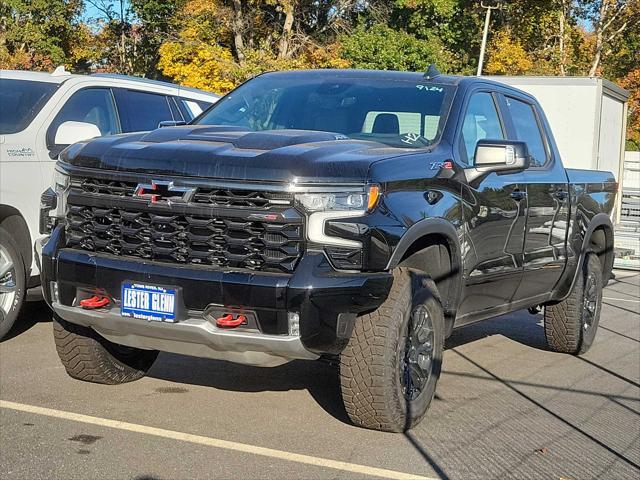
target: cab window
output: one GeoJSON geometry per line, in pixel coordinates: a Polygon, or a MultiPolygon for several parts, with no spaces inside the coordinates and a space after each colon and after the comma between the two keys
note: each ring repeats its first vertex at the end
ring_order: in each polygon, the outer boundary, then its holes
{"type": "Polygon", "coordinates": [[[47,131],[47,145],[52,146],[54,142],[55,133],[61,124],[68,121],[74,121],[95,124],[100,131],[101,135],[109,135],[119,133],[119,129],[117,116],[110,89],[106,88],[87,88],[78,91],[73,94],[60,110],[54,119],[47,131]]]}
{"type": "Polygon", "coordinates": [[[182,118],[176,118],[172,112],[169,103],[169,99],[166,95],[125,89],[116,89],[115,92],[118,110],[122,124],[123,132],[130,132],[149,131],[158,128],[160,122],[182,120],[182,118]]]}
{"type": "Polygon", "coordinates": [[[515,139],[526,143],[531,157],[531,166],[541,166],[545,164],[547,159],[547,154],[544,142],[538,121],[533,106],[529,104],[511,97],[505,97],[506,104],[511,117],[515,132],[515,139]]]}
{"type": "Polygon", "coordinates": [[[480,92],[472,95],[467,106],[464,118],[461,135],[461,153],[464,158],[466,155],[466,162],[469,166],[474,164],[475,149],[478,141],[484,139],[500,140],[505,138],[497,108],[492,95],[487,92],[480,92]]]}

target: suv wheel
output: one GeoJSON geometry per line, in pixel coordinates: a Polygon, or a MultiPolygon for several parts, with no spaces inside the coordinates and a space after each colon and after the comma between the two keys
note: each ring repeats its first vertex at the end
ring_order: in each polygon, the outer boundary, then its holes
{"type": "Polygon", "coordinates": [[[140,349],[119,345],[111,342],[102,337],[90,328],[70,323],[54,314],[53,323],[55,344],[58,355],[67,372],[71,377],[85,381],[104,384],[119,384],[137,380],[143,377],[150,368],[158,355],[158,351],[140,349]]]}
{"type": "Polygon", "coordinates": [[[597,255],[590,253],[586,257],[579,276],[570,294],[564,301],[545,307],[544,318],[545,333],[548,345],[553,351],[574,354],[583,354],[589,349],[594,340],[598,326],[602,301],[602,295],[603,283],[601,265],[597,255]]]}
{"type": "Polygon", "coordinates": [[[357,425],[372,429],[396,432],[405,431],[418,424],[426,414],[434,395],[436,384],[440,374],[444,342],[444,316],[438,293],[433,281],[418,272],[404,268],[394,270],[393,286],[385,303],[376,311],[358,318],[353,334],[340,359],[340,375],[343,400],[349,417],[357,425]]]}
{"type": "Polygon", "coordinates": [[[11,237],[5,229],[0,226],[0,340],[9,331],[15,322],[19,314],[24,299],[26,283],[26,274],[24,262],[17,246],[11,237]]]}

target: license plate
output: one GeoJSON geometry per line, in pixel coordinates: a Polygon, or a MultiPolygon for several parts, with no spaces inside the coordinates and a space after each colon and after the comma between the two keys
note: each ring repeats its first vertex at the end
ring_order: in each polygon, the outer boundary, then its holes
{"type": "Polygon", "coordinates": [[[130,283],[122,283],[121,310],[122,316],[153,321],[162,321],[175,322],[176,316],[176,290],[152,285],[145,285],[130,283]]]}

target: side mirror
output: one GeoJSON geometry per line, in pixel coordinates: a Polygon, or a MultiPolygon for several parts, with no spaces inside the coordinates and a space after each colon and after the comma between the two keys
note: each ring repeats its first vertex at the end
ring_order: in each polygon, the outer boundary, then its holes
{"type": "Polygon", "coordinates": [[[484,139],[477,142],[474,159],[475,159],[474,166],[466,170],[467,181],[471,184],[490,173],[494,172],[498,174],[516,173],[527,169],[530,165],[530,159],[526,142],[506,140],[492,140],[484,139]]]}
{"type": "Polygon", "coordinates": [[[94,124],[85,122],[71,121],[64,122],[57,128],[54,140],[54,144],[57,146],[65,146],[82,141],[101,136],[101,133],[98,127],[94,124]]]}
{"type": "Polygon", "coordinates": [[[160,121],[158,125],[158,128],[170,127],[186,125],[186,122],[181,120],[168,120],[164,121],[160,121]]]}

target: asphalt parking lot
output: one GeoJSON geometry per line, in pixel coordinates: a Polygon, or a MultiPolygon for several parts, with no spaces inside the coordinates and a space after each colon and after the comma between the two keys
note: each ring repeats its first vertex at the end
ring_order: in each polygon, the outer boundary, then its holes
{"type": "Polygon", "coordinates": [[[77,382],[66,376],[54,349],[49,312],[43,302],[29,302],[17,327],[0,345],[0,479],[70,478],[134,479],[138,480],[208,478],[429,478],[462,479],[482,478],[611,479],[640,479],[640,275],[619,270],[605,291],[600,327],[594,346],[583,358],[547,352],[540,317],[522,311],[460,329],[448,341],[437,397],[425,421],[408,434],[388,434],[364,430],[350,425],[339,397],[336,368],[317,362],[295,362],[270,370],[162,353],[146,379],[119,386],[106,386],[77,382]]]}

